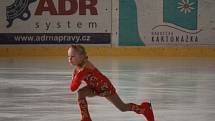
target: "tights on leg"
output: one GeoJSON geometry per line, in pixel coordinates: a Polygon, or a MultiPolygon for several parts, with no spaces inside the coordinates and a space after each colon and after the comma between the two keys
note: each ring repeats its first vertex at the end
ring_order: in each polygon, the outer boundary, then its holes
{"type": "Polygon", "coordinates": [[[144,112],[143,108],[139,105],[133,103],[129,103],[129,110],[132,111],[136,112],[138,114],[143,114],[144,112]]]}
{"type": "Polygon", "coordinates": [[[90,119],[90,115],[88,109],[88,105],[86,99],[87,98],[80,98],[79,100],[78,98],[79,109],[80,107],[81,115],[83,120],[86,119],[90,119]]]}
{"type": "Polygon", "coordinates": [[[123,112],[128,111],[133,111],[139,114],[143,114],[144,110],[141,106],[136,104],[132,103],[125,104],[118,95],[119,94],[115,94],[115,95],[108,97],[106,97],[109,101],[113,103],[119,110],[123,112]]]}

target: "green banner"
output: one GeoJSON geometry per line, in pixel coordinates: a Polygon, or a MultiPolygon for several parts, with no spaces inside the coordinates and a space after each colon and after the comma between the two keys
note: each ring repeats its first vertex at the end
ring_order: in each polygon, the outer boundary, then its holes
{"type": "Polygon", "coordinates": [[[163,7],[164,17],[163,15],[164,22],[171,23],[186,29],[193,30],[197,30],[197,21],[198,5],[198,1],[196,0],[165,0],[163,1],[164,5],[163,7]]]}

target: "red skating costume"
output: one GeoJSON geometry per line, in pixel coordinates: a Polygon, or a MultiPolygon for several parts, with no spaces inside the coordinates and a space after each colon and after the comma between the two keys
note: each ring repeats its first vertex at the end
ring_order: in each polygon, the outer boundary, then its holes
{"type": "MultiPolygon", "coordinates": [[[[91,88],[94,94],[100,96],[105,97],[112,96],[116,94],[116,91],[114,87],[111,83],[109,79],[105,76],[98,70],[96,69],[92,69],[87,67],[83,67],[85,68],[81,71],[80,72],[74,71],[73,79],[71,84],[70,87],[71,91],[76,91],[79,87],[81,83],[81,80],[84,80],[89,88],[91,88]]],[[[146,118],[149,121],[154,121],[154,118],[150,103],[146,102],[144,102],[140,105],[138,105],[131,103],[129,103],[130,111],[133,111],[139,114],[143,114],[146,118]]],[[[88,105],[85,97],[80,99],[78,99],[78,102],[80,109],[82,117],[82,120],[80,121],[92,121],[88,110],[88,105]]]]}

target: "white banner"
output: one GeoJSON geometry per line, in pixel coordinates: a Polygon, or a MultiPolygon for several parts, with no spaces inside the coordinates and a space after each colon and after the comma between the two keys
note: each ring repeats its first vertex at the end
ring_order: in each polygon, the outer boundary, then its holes
{"type": "Polygon", "coordinates": [[[0,43],[3,44],[70,44],[74,43],[89,44],[111,44],[111,15],[112,9],[111,0],[1,0],[0,3],[0,38],[0,43]],[[61,42],[57,40],[62,39],[61,42]]]}
{"type": "Polygon", "coordinates": [[[215,35],[215,18],[214,14],[215,10],[215,0],[119,0],[120,7],[119,18],[119,45],[122,46],[171,46],[175,47],[180,46],[193,46],[197,47],[204,46],[210,46],[215,47],[215,40],[214,42],[215,35]]]}

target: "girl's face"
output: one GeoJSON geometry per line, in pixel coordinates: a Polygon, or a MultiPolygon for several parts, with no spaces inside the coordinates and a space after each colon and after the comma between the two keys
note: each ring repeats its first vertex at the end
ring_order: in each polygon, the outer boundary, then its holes
{"type": "Polygon", "coordinates": [[[83,55],[82,55],[74,49],[73,48],[69,48],[68,53],[68,60],[70,64],[74,65],[78,65],[82,63],[83,61],[83,55]]]}

